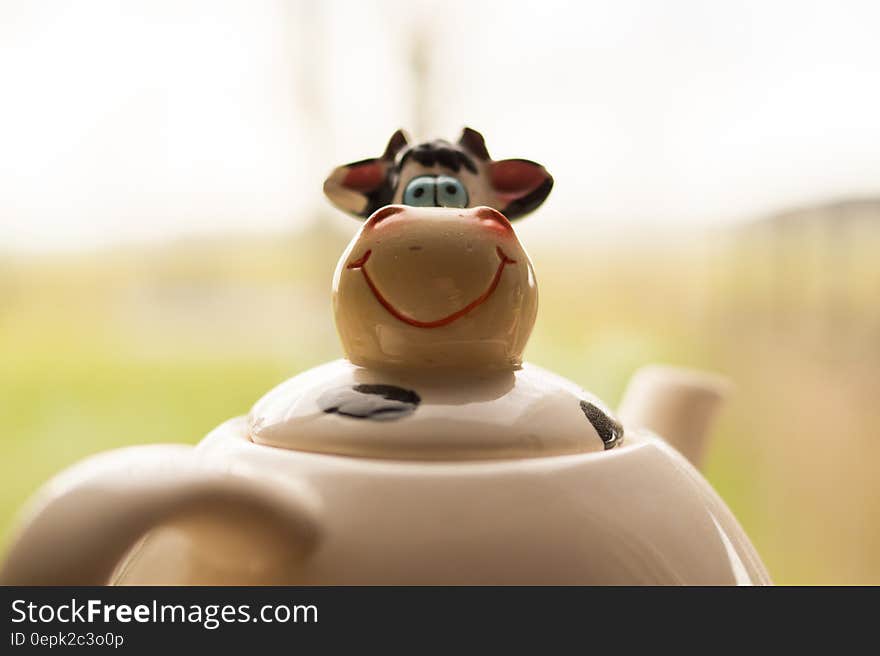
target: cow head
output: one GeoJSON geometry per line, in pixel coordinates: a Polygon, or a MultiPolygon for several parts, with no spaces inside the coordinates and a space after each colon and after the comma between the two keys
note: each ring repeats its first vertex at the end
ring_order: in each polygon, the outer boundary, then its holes
{"type": "Polygon", "coordinates": [[[402,129],[394,133],[381,157],[363,160],[337,167],[325,181],[324,192],[333,204],[347,213],[364,218],[387,204],[401,204],[413,206],[460,208],[486,206],[499,210],[509,220],[514,220],[532,211],[542,204],[552,189],[553,179],[543,166],[525,159],[491,160],[481,133],[465,127],[457,143],[437,140],[411,145],[402,129]]]}
{"type": "Polygon", "coordinates": [[[368,218],[341,258],[333,281],[335,320],[347,357],[355,364],[371,367],[466,371],[515,369],[520,366],[522,353],[533,326],[537,309],[537,290],[532,266],[508,219],[524,215],[542,203],[551,189],[552,179],[542,166],[526,160],[491,160],[480,133],[466,128],[457,144],[437,140],[410,147],[402,131],[394,133],[383,156],[339,167],[326,181],[324,190],[337,207],[357,216],[368,218]]]}

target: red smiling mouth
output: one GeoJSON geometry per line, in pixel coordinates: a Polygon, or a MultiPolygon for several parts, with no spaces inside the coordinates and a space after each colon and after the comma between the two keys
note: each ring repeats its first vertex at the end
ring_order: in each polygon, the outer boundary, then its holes
{"type": "Polygon", "coordinates": [[[360,269],[365,280],[377,301],[393,316],[399,320],[409,325],[420,328],[434,328],[449,325],[486,301],[496,289],[500,281],[504,268],[508,264],[515,264],[516,260],[509,258],[500,247],[496,246],[496,251],[500,260],[498,267],[487,289],[478,297],[460,309],[444,317],[431,321],[421,321],[408,316],[399,311],[387,300],[374,283],[366,269],[365,265],[373,251],[368,250],[359,258],[347,264],[346,269],[360,269]]]}

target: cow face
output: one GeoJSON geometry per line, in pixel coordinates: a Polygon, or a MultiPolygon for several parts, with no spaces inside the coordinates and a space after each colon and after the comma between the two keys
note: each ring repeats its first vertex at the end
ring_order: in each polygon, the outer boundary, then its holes
{"type": "Polygon", "coordinates": [[[337,167],[325,181],[324,190],[331,202],[344,211],[364,219],[387,204],[401,204],[420,207],[466,208],[484,206],[498,210],[509,220],[514,220],[534,210],[544,202],[553,185],[553,179],[541,165],[524,159],[492,160],[481,134],[466,127],[456,145],[440,139],[411,146],[401,129],[393,134],[382,157],[364,160],[337,167]]]}
{"type": "Polygon", "coordinates": [[[366,222],[341,257],[334,278],[334,310],[337,327],[346,355],[355,364],[379,369],[392,367],[453,371],[510,370],[518,367],[537,312],[537,292],[533,268],[508,219],[491,207],[461,208],[389,205],[377,210],[366,222]]]}

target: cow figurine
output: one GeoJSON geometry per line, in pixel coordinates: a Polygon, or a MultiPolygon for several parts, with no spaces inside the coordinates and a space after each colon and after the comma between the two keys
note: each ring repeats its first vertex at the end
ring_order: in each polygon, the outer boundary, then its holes
{"type": "Polygon", "coordinates": [[[328,178],[324,189],[334,205],[366,220],[339,260],[333,283],[334,314],[346,358],[303,372],[276,387],[254,405],[248,416],[225,422],[194,447],[161,445],[120,449],[89,458],[49,482],[30,505],[0,573],[1,583],[39,584],[767,584],[770,580],[755,550],[727,507],[696,469],[704,435],[722,396],[723,384],[709,375],[653,367],[636,375],[617,417],[598,399],[567,380],[521,360],[537,311],[537,287],[533,267],[510,222],[540,206],[553,184],[544,167],[526,160],[491,160],[481,135],[466,128],[457,144],[435,141],[410,146],[401,131],[394,134],[383,156],[339,167],[328,178]]]}

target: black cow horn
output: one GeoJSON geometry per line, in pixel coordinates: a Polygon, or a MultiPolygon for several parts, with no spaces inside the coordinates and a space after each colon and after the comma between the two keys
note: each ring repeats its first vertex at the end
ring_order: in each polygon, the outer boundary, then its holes
{"type": "Polygon", "coordinates": [[[393,161],[400,150],[408,144],[408,140],[406,134],[402,129],[399,129],[394,132],[389,141],[382,158],[388,161],[393,161]]]}
{"type": "Polygon", "coordinates": [[[464,127],[458,143],[472,154],[482,160],[489,160],[490,156],[485,144],[484,138],[479,132],[468,127],[464,127]]]}

